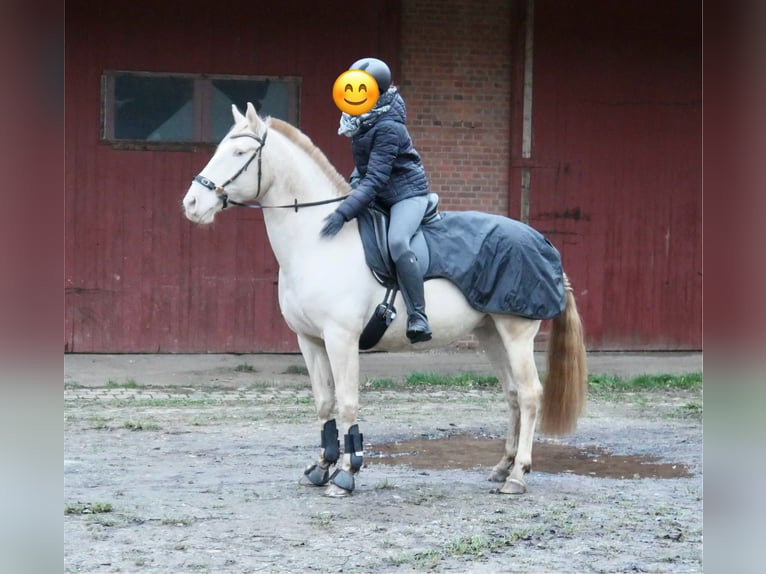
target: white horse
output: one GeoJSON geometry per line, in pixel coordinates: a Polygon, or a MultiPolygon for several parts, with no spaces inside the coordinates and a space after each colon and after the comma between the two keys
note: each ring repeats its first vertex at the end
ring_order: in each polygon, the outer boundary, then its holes
{"type": "MultiPolygon", "coordinates": [[[[386,291],[367,268],[356,220],[349,221],[335,238],[319,239],[323,220],[337,205],[338,199],[351,192],[348,184],[307,136],[288,124],[272,117],[263,121],[249,103],[245,116],[233,106],[234,125],[218,146],[214,155],[189,188],[182,202],[187,219],[208,225],[228,203],[257,202],[263,210],[268,237],[279,266],[279,303],[286,323],[295,333],[308,369],[320,426],[321,448],[317,462],[303,473],[311,484],[326,485],[326,495],[345,496],[354,490],[354,476],[362,466],[362,438],[356,422],[359,405],[359,340],[366,323],[386,291]],[[344,435],[345,452],[340,456],[339,431],[344,435]]],[[[540,413],[543,434],[562,434],[573,431],[585,401],[587,383],[582,328],[571,287],[564,276],[566,309],[551,321],[546,385],[541,385],[533,355],[533,344],[541,321],[505,314],[485,314],[471,307],[459,289],[443,278],[426,281],[425,293],[433,340],[412,346],[405,335],[406,313],[399,313],[374,350],[405,351],[443,347],[474,333],[498,373],[510,410],[505,452],[490,474],[491,481],[504,483],[499,492],[517,495],[526,491],[525,475],[531,468],[534,431],[540,413]]],[[[397,298],[398,309],[405,308],[401,296],[397,298]]]]}

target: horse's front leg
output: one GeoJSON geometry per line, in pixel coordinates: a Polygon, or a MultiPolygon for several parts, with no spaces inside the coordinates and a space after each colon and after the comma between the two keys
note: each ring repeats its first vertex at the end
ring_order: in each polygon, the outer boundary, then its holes
{"type": "Polygon", "coordinates": [[[298,334],[299,347],[306,363],[311,383],[320,429],[321,447],[318,460],[304,471],[304,475],[310,484],[323,487],[329,481],[331,468],[338,461],[340,453],[337,426],[333,414],[335,407],[335,395],[333,385],[333,378],[329,360],[323,341],[319,339],[298,334]]]}
{"type": "Polygon", "coordinates": [[[325,494],[334,497],[349,496],[355,487],[355,476],[363,465],[363,437],[356,422],[359,406],[359,367],[358,334],[339,329],[325,332],[325,345],[329,358],[335,385],[335,396],[338,412],[339,429],[343,436],[344,452],[340,466],[332,476],[325,494]]]}

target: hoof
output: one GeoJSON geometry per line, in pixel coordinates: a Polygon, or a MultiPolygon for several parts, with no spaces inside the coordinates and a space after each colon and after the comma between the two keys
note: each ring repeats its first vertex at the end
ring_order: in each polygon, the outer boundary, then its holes
{"type": "Polygon", "coordinates": [[[505,482],[510,473],[509,470],[505,469],[497,470],[499,469],[493,469],[487,479],[487,481],[500,483],[505,482]]]}
{"type": "Polygon", "coordinates": [[[508,478],[505,482],[503,486],[498,491],[503,494],[524,494],[526,491],[526,486],[524,482],[520,480],[512,478],[508,478]]]}
{"type": "Polygon", "coordinates": [[[352,492],[334,484],[329,484],[326,488],[324,494],[325,496],[335,498],[342,498],[351,496],[352,492]]]}

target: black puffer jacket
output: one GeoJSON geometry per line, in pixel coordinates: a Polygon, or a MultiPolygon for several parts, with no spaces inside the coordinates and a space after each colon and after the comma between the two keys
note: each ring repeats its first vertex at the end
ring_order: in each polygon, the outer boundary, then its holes
{"type": "Polygon", "coordinates": [[[398,92],[391,103],[391,108],[379,117],[372,126],[364,126],[352,139],[352,152],[356,168],[352,177],[352,186],[357,175],[359,179],[358,184],[346,200],[337,208],[348,221],[373,202],[387,208],[401,200],[414,196],[425,195],[429,192],[428,183],[421,159],[414,147],[405,124],[406,118],[406,106],[398,92]]]}

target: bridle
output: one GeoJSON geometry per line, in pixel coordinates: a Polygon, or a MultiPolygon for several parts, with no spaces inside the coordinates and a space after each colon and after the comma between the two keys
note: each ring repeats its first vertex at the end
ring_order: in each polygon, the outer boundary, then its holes
{"type": "Polygon", "coordinates": [[[260,145],[254,150],[242,167],[221,185],[217,185],[211,180],[199,174],[194,177],[193,181],[202,185],[206,188],[215,192],[218,197],[222,200],[223,205],[222,209],[226,209],[229,203],[236,205],[249,206],[246,204],[242,204],[229,199],[224,187],[230,184],[240,176],[249,166],[256,157],[258,157],[258,186],[255,200],[259,198],[261,191],[262,168],[261,166],[262,152],[269,130],[265,130],[262,139],[251,133],[245,133],[232,135],[231,139],[243,137],[249,137],[257,141],[260,145]]]}
{"type": "Polygon", "coordinates": [[[265,130],[262,137],[249,133],[243,133],[230,136],[231,139],[243,137],[250,137],[260,144],[251,154],[243,166],[221,185],[217,185],[210,179],[199,174],[194,177],[193,181],[214,192],[222,202],[222,209],[226,209],[229,204],[241,207],[260,209],[271,208],[292,208],[297,212],[299,207],[306,207],[320,205],[342,201],[345,196],[315,202],[299,203],[296,198],[292,204],[265,206],[255,203],[244,203],[229,199],[225,187],[233,182],[246,170],[256,157],[258,158],[257,191],[254,199],[258,200],[261,194],[262,166],[262,151],[266,142],[268,130],[265,130]]]}

